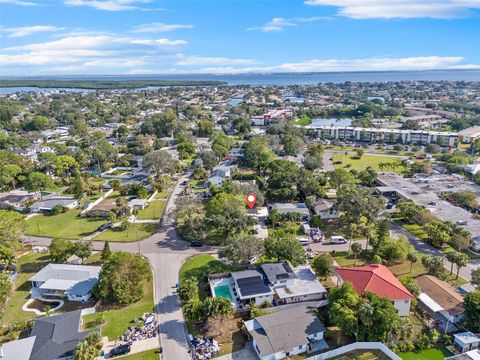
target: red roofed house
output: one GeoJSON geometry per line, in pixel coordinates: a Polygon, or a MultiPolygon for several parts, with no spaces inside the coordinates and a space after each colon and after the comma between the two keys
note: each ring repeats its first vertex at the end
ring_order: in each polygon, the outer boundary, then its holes
{"type": "Polygon", "coordinates": [[[347,281],[352,283],[353,287],[359,295],[367,291],[375,294],[378,296],[390,299],[397,310],[400,316],[409,316],[411,301],[415,297],[401,283],[388,268],[382,265],[371,264],[366,266],[346,268],[348,267],[340,267],[336,268],[338,283],[340,285],[347,281]]]}

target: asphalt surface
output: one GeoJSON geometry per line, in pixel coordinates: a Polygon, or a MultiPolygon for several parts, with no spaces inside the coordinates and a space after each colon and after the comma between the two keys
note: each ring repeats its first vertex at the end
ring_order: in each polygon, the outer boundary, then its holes
{"type": "MultiPolygon", "coordinates": [[[[176,199],[184,189],[180,184],[190,174],[186,174],[179,179],[165,205],[164,215],[159,224],[158,232],[141,241],[128,243],[114,242],[109,242],[112,251],[126,251],[134,253],[140,253],[147,258],[151,265],[154,276],[154,300],[159,322],[160,344],[163,348],[162,359],[171,360],[191,360],[188,344],[184,317],[176,289],[176,284],[178,283],[180,267],[187,258],[194,255],[204,253],[215,253],[216,249],[206,246],[198,248],[191,248],[188,242],[182,240],[177,231],[173,220],[170,216],[171,211],[174,207],[176,199]]],[[[24,237],[26,242],[34,245],[49,246],[52,238],[29,236],[24,237]]],[[[91,241],[93,250],[101,251],[104,245],[104,241],[91,241]]]]}
{"type": "MultiPolygon", "coordinates": [[[[451,263],[447,260],[445,254],[441,252],[441,251],[426,243],[403,228],[399,225],[392,222],[390,227],[390,231],[392,235],[401,234],[405,235],[416,250],[424,254],[434,256],[441,256],[444,260],[444,266],[449,272],[451,268],[451,263]]],[[[460,277],[461,277],[468,281],[471,281],[471,271],[476,268],[480,267],[480,259],[476,260],[471,260],[467,266],[460,269],[459,273],[460,277]]],[[[454,265],[454,272],[456,272],[456,265],[454,265]]]]}

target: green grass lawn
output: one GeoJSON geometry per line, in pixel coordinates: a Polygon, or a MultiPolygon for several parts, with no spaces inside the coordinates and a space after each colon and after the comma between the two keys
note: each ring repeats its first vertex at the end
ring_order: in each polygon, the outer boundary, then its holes
{"type": "Polygon", "coordinates": [[[423,230],[422,226],[415,224],[402,224],[402,227],[409,232],[420,239],[427,239],[428,237],[427,233],[423,230]]]}
{"type": "Polygon", "coordinates": [[[146,219],[159,219],[162,215],[165,204],[165,201],[161,200],[152,200],[145,209],[141,210],[138,211],[138,215],[137,218],[141,220],[146,219]]]}
{"type": "Polygon", "coordinates": [[[97,313],[84,316],[84,327],[87,328],[97,327],[96,323],[96,319],[100,313],[104,315],[105,324],[101,328],[102,336],[107,336],[112,341],[124,333],[127,328],[133,324],[132,322],[134,318],[141,318],[142,314],[146,312],[154,312],[153,289],[152,279],[144,285],[144,297],[138,302],[127,306],[109,307],[104,307],[97,313]]]}
{"type": "Polygon", "coordinates": [[[13,292],[12,296],[8,301],[4,312],[0,318],[0,324],[7,324],[12,322],[21,321],[36,317],[35,313],[31,312],[25,312],[21,309],[23,305],[28,299],[30,295],[29,291],[31,287],[28,279],[50,262],[48,253],[28,253],[18,258],[18,264],[20,269],[14,286],[15,291],[13,292]]]}
{"type": "Polygon", "coordinates": [[[68,239],[79,239],[92,233],[102,224],[106,222],[106,220],[97,220],[86,218],[80,218],[81,209],[74,209],[61,214],[49,216],[50,215],[37,215],[27,220],[28,234],[33,235],[51,237],[56,237],[68,239]]]}
{"type": "Polygon", "coordinates": [[[95,241],[101,241],[124,242],[132,242],[137,241],[137,229],[138,231],[138,240],[141,240],[152,235],[157,231],[158,225],[157,223],[139,223],[135,224],[130,224],[130,228],[126,231],[115,231],[111,229],[105,231],[99,234],[92,239],[95,241]]]}
{"type": "MultiPolygon", "coordinates": [[[[17,258],[19,269],[12,296],[8,301],[4,312],[0,318],[0,325],[18,321],[21,321],[37,317],[34,312],[26,312],[22,310],[22,307],[29,298],[31,285],[28,279],[50,262],[49,253],[32,253],[30,252],[17,258]]],[[[81,303],[66,302],[64,306],[57,311],[62,312],[72,311],[78,308],[83,308],[86,306],[81,303]]],[[[97,253],[86,259],[85,264],[92,264],[99,265],[100,253],[97,253]]]]}
{"type": "Polygon", "coordinates": [[[120,358],[123,360],[158,360],[159,358],[159,354],[158,350],[149,350],[147,351],[146,351],[126,356],[120,358]]]}
{"type": "MultiPolygon", "coordinates": [[[[352,159],[353,153],[346,155],[342,153],[335,153],[333,156],[333,161],[339,161],[343,162],[334,166],[349,169],[354,169],[360,171],[365,169],[370,166],[371,167],[378,172],[380,171],[379,164],[382,163],[386,163],[397,162],[402,159],[394,157],[389,156],[364,154],[360,159],[352,159]],[[345,166],[347,165],[352,165],[346,168],[345,166]]],[[[395,172],[400,173],[405,170],[401,165],[395,169],[395,172]]]]}
{"type": "Polygon", "coordinates": [[[398,355],[404,360],[442,360],[449,356],[453,355],[445,348],[443,347],[438,349],[429,349],[420,351],[399,353],[398,355]]]}

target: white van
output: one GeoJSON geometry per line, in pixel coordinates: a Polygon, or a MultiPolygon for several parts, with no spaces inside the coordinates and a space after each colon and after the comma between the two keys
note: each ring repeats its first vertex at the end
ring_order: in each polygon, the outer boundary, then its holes
{"type": "Polygon", "coordinates": [[[309,242],[308,238],[304,237],[297,237],[297,239],[300,243],[302,246],[306,246],[310,243],[309,242]]]}
{"type": "Polygon", "coordinates": [[[331,243],[334,244],[343,244],[347,243],[347,240],[342,236],[332,236],[331,239],[331,243]]]}

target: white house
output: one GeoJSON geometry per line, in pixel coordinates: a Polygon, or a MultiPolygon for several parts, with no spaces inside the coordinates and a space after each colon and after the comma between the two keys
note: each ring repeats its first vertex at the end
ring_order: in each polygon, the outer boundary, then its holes
{"type": "Polygon", "coordinates": [[[85,302],[89,300],[92,296],[92,288],[97,283],[101,267],[97,266],[72,265],[64,264],[54,264],[50,263],[29,279],[32,286],[30,293],[32,298],[52,297],[65,298],[70,301],[85,302]]]}
{"type": "Polygon", "coordinates": [[[252,339],[254,349],[258,357],[262,360],[279,360],[294,355],[308,353],[314,349],[318,349],[326,347],[324,340],[324,326],[315,313],[304,305],[301,304],[276,311],[271,314],[260,316],[251,320],[245,321],[245,326],[248,333],[252,339]]]}
{"type": "Polygon", "coordinates": [[[477,349],[479,348],[480,342],[480,338],[474,334],[470,332],[461,332],[463,333],[458,333],[453,335],[454,339],[454,344],[462,353],[477,349]]]}
{"type": "Polygon", "coordinates": [[[388,298],[397,310],[399,316],[408,316],[410,312],[411,301],[415,298],[385,265],[373,264],[359,267],[339,267],[335,269],[337,276],[337,280],[339,285],[347,281],[351,282],[356,292],[360,295],[367,291],[375,294],[378,296],[388,298]]]}
{"type": "Polygon", "coordinates": [[[464,311],[464,299],[451,285],[431,275],[422,275],[416,279],[421,291],[420,295],[418,296],[419,302],[419,306],[432,316],[438,323],[448,331],[452,331],[456,329],[450,325],[459,323],[462,320],[464,311]]]}
{"type": "Polygon", "coordinates": [[[272,303],[274,292],[267,282],[264,278],[262,273],[257,270],[244,270],[246,271],[233,272],[231,273],[234,283],[234,289],[240,301],[245,304],[249,304],[252,300],[257,305],[261,305],[267,302],[272,303]]]}
{"type": "Polygon", "coordinates": [[[231,178],[231,173],[232,167],[227,165],[218,165],[212,169],[212,171],[208,180],[209,185],[221,186],[223,182],[223,181],[232,179],[231,178]]]}
{"type": "Polygon", "coordinates": [[[320,219],[336,219],[340,217],[340,213],[338,209],[335,208],[336,200],[330,199],[319,199],[312,205],[312,209],[315,214],[319,216],[320,219]]]}

